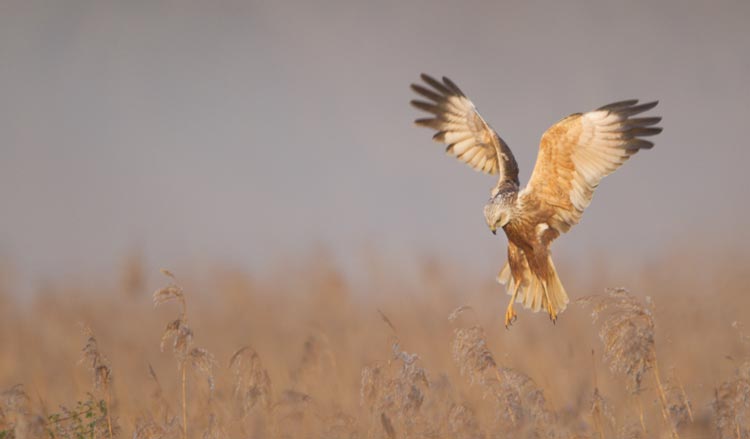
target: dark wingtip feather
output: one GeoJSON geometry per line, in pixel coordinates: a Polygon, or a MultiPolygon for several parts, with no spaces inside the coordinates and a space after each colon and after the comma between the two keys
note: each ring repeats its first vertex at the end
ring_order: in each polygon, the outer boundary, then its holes
{"type": "Polygon", "coordinates": [[[422,80],[433,88],[447,96],[455,93],[447,87],[447,86],[429,75],[422,73],[420,76],[422,80]]]}
{"type": "Polygon", "coordinates": [[[441,113],[441,110],[435,105],[431,103],[426,102],[417,100],[411,100],[410,103],[413,107],[436,115],[441,113]]]}
{"type": "Polygon", "coordinates": [[[625,149],[632,151],[637,151],[641,149],[649,149],[653,148],[654,144],[653,142],[637,138],[631,140],[625,145],[625,149]]]}
{"type": "Polygon", "coordinates": [[[630,100],[625,100],[611,103],[598,108],[596,111],[607,110],[614,110],[632,106],[640,102],[636,99],[628,99],[630,100]]]}
{"type": "Polygon", "coordinates": [[[447,77],[443,75],[442,79],[445,85],[446,85],[459,96],[465,96],[461,89],[451,80],[447,77]]]}
{"type": "Polygon", "coordinates": [[[658,101],[653,101],[645,103],[639,105],[631,106],[619,111],[626,114],[629,116],[637,114],[642,113],[651,109],[652,109],[658,105],[658,101]]]}
{"type": "Polygon", "coordinates": [[[663,129],[660,127],[643,127],[639,128],[636,128],[631,131],[633,135],[638,136],[653,136],[658,134],[661,133],[663,129]]]}
{"type": "Polygon", "coordinates": [[[423,72],[420,74],[420,78],[424,81],[427,82],[436,81],[433,77],[423,72]]]}
{"type": "Polygon", "coordinates": [[[644,118],[631,118],[627,120],[626,125],[634,127],[644,127],[658,124],[663,119],[660,117],[646,117],[644,118]]]}
{"type": "Polygon", "coordinates": [[[411,89],[417,94],[433,101],[437,103],[445,100],[445,97],[421,85],[417,84],[411,84],[411,89]]]}

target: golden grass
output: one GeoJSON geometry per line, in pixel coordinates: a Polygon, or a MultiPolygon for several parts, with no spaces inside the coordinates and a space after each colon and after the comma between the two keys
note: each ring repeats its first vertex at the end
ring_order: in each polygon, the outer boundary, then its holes
{"type": "Polygon", "coordinates": [[[293,277],[274,275],[255,277],[235,271],[222,271],[200,279],[170,274],[148,285],[151,272],[128,259],[121,285],[107,289],[97,285],[58,286],[36,294],[31,300],[19,300],[7,286],[0,290],[0,438],[335,438],[657,438],[749,438],[750,366],[743,317],[750,304],[744,279],[747,259],[716,262],[698,272],[680,268],[690,261],[670,256],[632,277],[632,290],[606,289],[591,279],[566,279],[575,301],[554,326],[543,315],[521,312],[514,328],[503,328],[504,294],[496,284],[463,279],[433,261],[425,264],[417,283],[386,271],[370,273],[369,289],[347,282],[330,263],[317,256],[295,268],[293,277]]]}

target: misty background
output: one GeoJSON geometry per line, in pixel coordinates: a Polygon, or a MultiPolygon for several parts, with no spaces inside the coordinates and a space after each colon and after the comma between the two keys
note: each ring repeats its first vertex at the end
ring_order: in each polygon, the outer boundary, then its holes
{"type": "Polygon", "coordinates": [[[12,268],[14,283],[22,286],[70,275],[113,272],[126,254],[139,251],[152,267],[225,263],[257,272],[322,246],[352,273],[375,251],[402,268],[426,253],[469,273],[493,278],[505,258],[505,237],[493,237],[485,226],[481,210],[495,181],[444,154],[444,147],[431,141],[431,132],[411,125],[419,113],[407,104],[414,97],[408,87],[421,72],[452,77],[513,149],[524,185],[533,167],[541,134],[563,116],[627,98],[661,101],[652,114],[664,117],[654,150],[641,152],[601,184],[581,223],[552,247],[560,266],[586,271],[597,262],[620,268],[618,284],[627,284],[626,272],[675,249],[700,248],[705,259],[748,244],[748,123],[750,116],[750,3],[743,1],[588,2],[394,1],[59,1],[7,0],[0,2],[0,262],[12,268]]]}

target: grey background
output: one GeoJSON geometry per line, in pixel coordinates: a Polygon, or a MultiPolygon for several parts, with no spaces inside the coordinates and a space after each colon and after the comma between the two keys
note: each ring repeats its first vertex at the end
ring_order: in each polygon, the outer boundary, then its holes
{"type": "Polygon", "coordinates": [[[640,154],[603,182],[581,224],[555,244],[554,251],[567,259],[567,266],[585,270],[593,259],[624,269],[645,264],[666,250],[695,242],[715,251],[748,243],[748,126],[750,122],[750,3],[743,1],[586,2],[270,1],[66,1],[4,0],[0,10],[0,258],[13,267],[20,285],[73,274],[114,271],[122,256],[137,247],[155,267],[221,262],[257,272],[323,245],[349,270],[355,272],[371,251],[405,267],[425,253],[453,263],[468,273],[494,274],[504,258],[504,238],[492,238],[482,220],[482,207],[494,182],[444,154],[427,131],[411,125],[418,112],[407,105],[412,96],[408,86],[422,71],[454,78],[514,150],[524,183],[531,171],[542,131],[565,115],[626,98],[659,99],[663,130],[653,150],[640,154]]]}

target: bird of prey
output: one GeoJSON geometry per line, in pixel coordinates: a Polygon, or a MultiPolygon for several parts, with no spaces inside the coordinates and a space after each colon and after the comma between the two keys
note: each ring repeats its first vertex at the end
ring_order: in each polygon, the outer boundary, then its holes
{"type": "Polygon", "coordinates": [[[416,119],[415,124],[436,130],[433,140],[447,145],[447,151],[476,170],[489,174],[498,174],[499,178],[484,209],[485,220],[493,234],[502,227],[508,239],[507,262],[496,277],[511,297],[505,316],[505,327],[509,326],[517,317],[513,307],[516,302],[535,312],[545,309],[552,321],[565,309],[569,299],[557,273],[550,254],[550,244],[560,235],[578,223],[602,178],[613,172],[639,150],[653,148],[653,143],[642,138],[660,133],[660,117],[632,117],[656,107],[657,101],[639,104],[637,100],[627,100],[610,104],[589,112],[571,114],[550,127],[542,136],[536,163],[526,188],[520,189],[517,163],[509,147],[480,115],[473,104],[453,81],[445,77],[440,81],[422,73],[423,84],[412,84],[411,89],[425,99],[411,101],[412,106],[431,114],[430,118],[416,119]]]}

